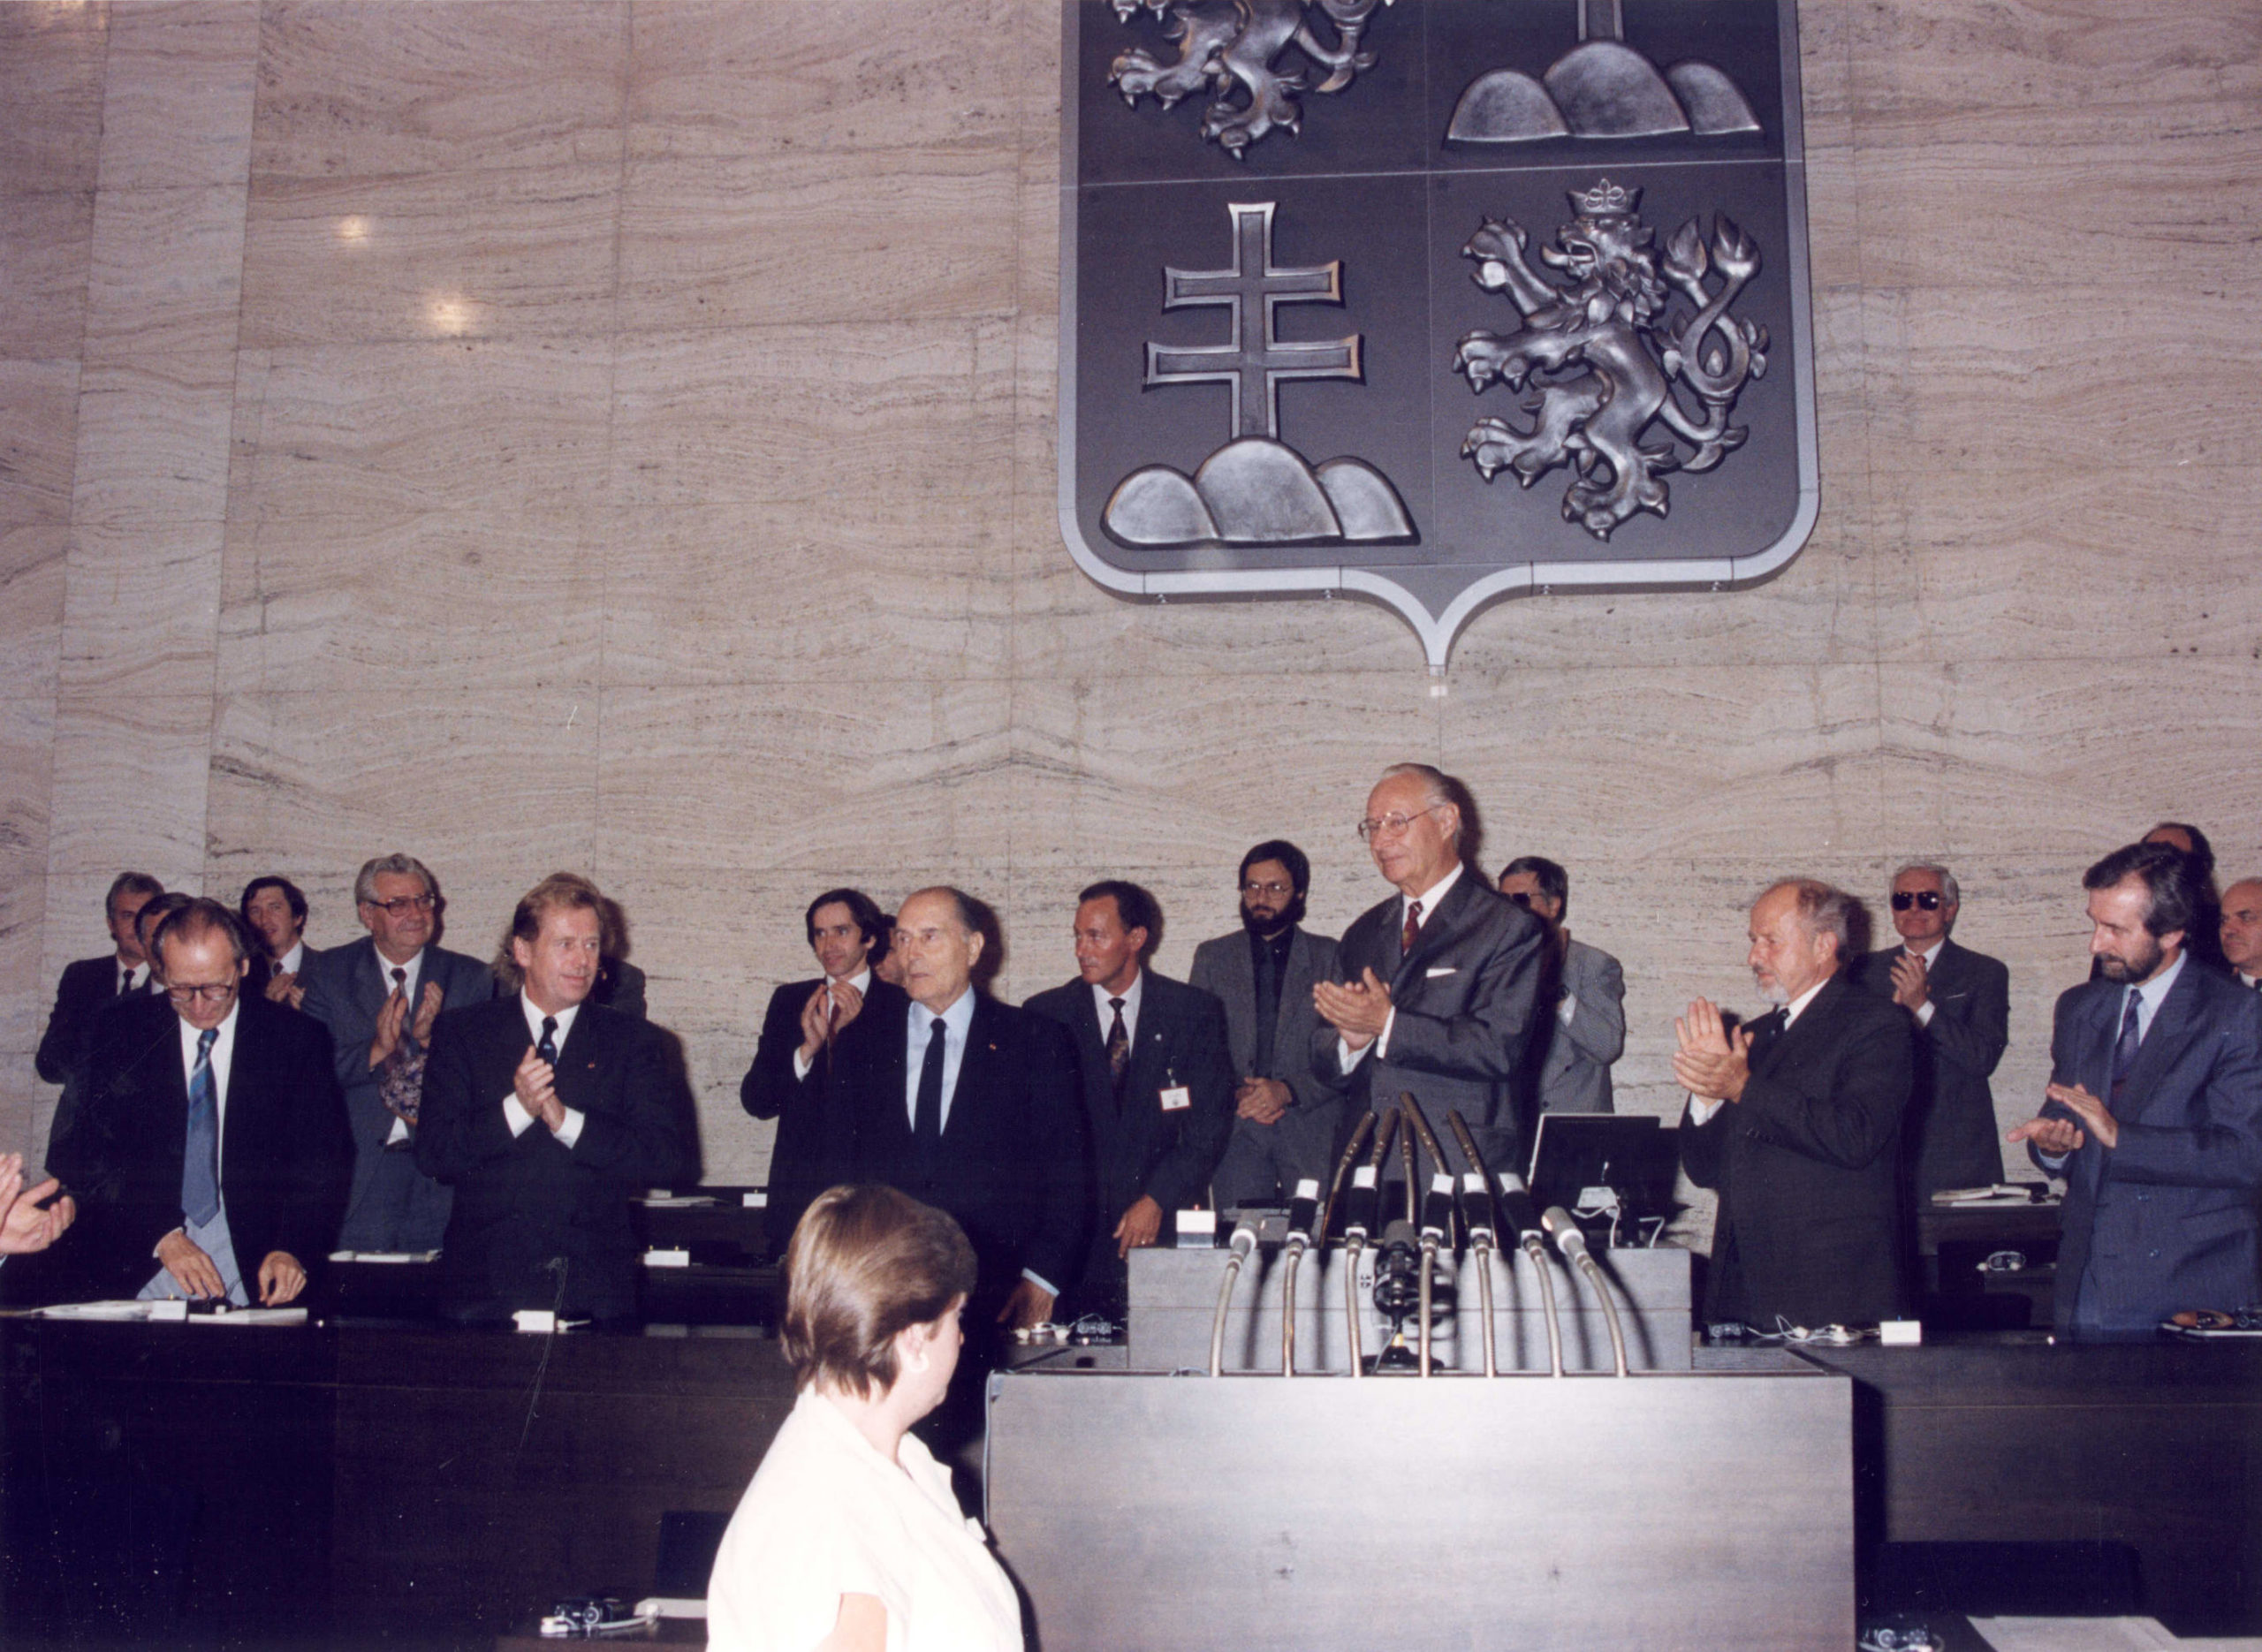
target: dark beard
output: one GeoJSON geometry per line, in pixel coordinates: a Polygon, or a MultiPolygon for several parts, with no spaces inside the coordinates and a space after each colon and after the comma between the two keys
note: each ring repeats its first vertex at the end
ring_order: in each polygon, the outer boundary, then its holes
{"type": "Polygon", "coordinates": [[[1245,903],[1240,909],[1241,921],[1248,932],[1265,938],[1300,923],[1305,911],[1307,897],[1298,892],[1278,917],[1262,921],[1255,918],[1245,903]]]}
{"type": "Polygon", "coordinates": [[[2111,957],[2100,958],[2099,973],[2104,979],[2123,984],[2136,984],[2150,978],[2160,967],[2165,952],[2156,940],[2146,936],[2147,951],[2137,959],[2127,960],[2111,957]]]}

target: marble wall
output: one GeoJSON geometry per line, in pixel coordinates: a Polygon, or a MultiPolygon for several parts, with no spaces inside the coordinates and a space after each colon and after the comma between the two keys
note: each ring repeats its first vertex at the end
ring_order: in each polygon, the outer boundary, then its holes
{"type": "Polygon", "coordinates": [[[1966,885],[1962,939],[2012,964],[2014,1034],[1997,1093],[2015,1118],[2042,1081],[2051,998],[2085,973],[2080,868],[2163,815],[2203,822],[2234,873],[2262,868],[2257,779],[2237,765],[2262,713],[2262,587],[2249,579],[2262,333],[2262,34],[2251,8],[1809,0],[1803,9],[1824,512],[1806,551],[1771,586],[1739,595],[1530,597],[1479,616],[1435,686],[1400,620],[1355,602],[1131,607],[1073,570],[1055,522],[1059,32],[1056,0],[14,0],[0,12],[0,1142],[38,1145],[54,1098],[29,1062],[62,964],[102,949],[99,895],[122,865],[231,898],[253,874],[286,871],[314,895],[317,944],[351,936],[350,874],[367,854],[406,848],[440,870],[455,945],[484,952],[520,889],[555,867],[588,870],[629,907],[656,1016],[683,1034],[702,1096],[710,1177],[757,1178],[768,1145],[733,1094],[770,986],[807,968],[799,910],[817,887],[963,881],[1004,915],[1012,997],[1065,976],[1073,892],[1103,871],[1149,882],[1170,913],[1165,969],[1232,921],[1233,863],[1249,841],[1284,831],[1315,853],[1314,921],[1338,928],[1383,891],[1350,831],[1377,769],[1417,756],[1466,775],[1487,815],[1490,860],[1537,850],[1573,867],[1575,928],[1627,963],[1624,1106],[1669,1111],[1671,1015],[1696,992],[1744,1002],[1742,903],[1772,874],[1804,869],[1874,892],[1901,858],[1946,856],[1966,885]]]}

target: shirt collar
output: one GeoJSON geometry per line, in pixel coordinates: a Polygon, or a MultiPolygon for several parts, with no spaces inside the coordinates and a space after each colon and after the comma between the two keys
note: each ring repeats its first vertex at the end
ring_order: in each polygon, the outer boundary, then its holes
{"type": "MultiPolygon", "coordinates": [[[[522,988],[519,996],[531,1039],[538,1043],[541,1036],[542,1024],[547,1013],[535,1005],[522,988]]],[[[556,1012],[555,1042],[561,1050],[582,1005],[575,1004],[556,1012]]]]}
{"type": "MultiPolygon", "coordinates": [[[[1421,905],[1424,927],[1429,919],[1434,915],[1446,895],[1463,874],[1464,866],[1457,860],[1444,878],[1416,898],[1421,905]]],[[[1406,910],[1406,898],[1401,894],[1401,914],[1406,910]]]]}
{"type": "Polygon", "coordinates": [[[1946,944],[1948,937],[1944,934],[1931,948],[1920,953],[1909,954],[1909,950],[1904,943],[1901,950],[1904,954],[1921,958],[1926,966],[1928,972],[1934,966],[1939,955],[1946,944]]]}
{"type": "Polygon", "coordinates": [[[2180,951],[2174,962],[2150,980],[2131,989],[2144,1002],[2147,1027],[2189,960],[2188,952],[2180,951]]]}
{"type": "Polygon", "coordinates": [[[1834,971],[1832,975],[1826,975],[1788,1003],[1784,1008],[1784,1027],[1787,1031],[1813,1000],[1834,977],[1834,971]]]}
{"type": "MultiPolygon", "coordinates": [[[[970,981],[958,999],[940,1015],[946,1027],[946,1036],[962,1039],[970,1027],[976,995],[970,981]]],[[[915,1000],[909,1005],[908,1024],[920,1040],[928,1037],[928,1027],[935,1018],[934,1012],[915,1000]]],[[[923,1043],[914,1044],[914,1050],[923,1050],[923,1043]]]]}
{"type": "Polygon", "coordinates": [[[406,983],[413,985],[421,981],[421,970],[423,953],[429,948],[421,947],[407,960],[398,965],[375,949],[373,942],[373,951],[381,975],[390,991],[392,980],[392,972],[396,969],[405,970],[406,983]]]}
{"type": "MultiPolygon", "coordinates": [[[[232,1049],[233,1033],[236,1027],[241,1005],[241,991],[232,1004],[228,1013],[213,1031],[216,1034],[213,1046],[214,1060],[217,1063],[224,1059],[224,1052],[232,1049]]],[[[181,1040],[181,1046],[185,1058],[193,1061],[203,1030],[197,1027],[176,1012],[181,1040]]]]}
{"type": "Polygon", "coordinates": [[[855,990],[862,997],[868,994],[872,978],[872,971],[865,966],[841,983],[855,990]]]}
{"type": "Polygon", "coordinates": [[[302,937],[296,941],[281,959],[274,960],[274,967],[280,972],[296,974],[303,966],[305,945],[302,937]]]}
{"type": "Polygon", "coordinates": [[[1112,1013],[1111,999],[1119,996],[1122,998],[1124,1013],[1127,1020],[1135,1019],[1142,997],[1144,971],[1142,966],[1136,973],[1131,984],[1119,995],[1112,993],[1104,985],[1095,984],[1090,988],[1104,1031],[1112,1013]]]}

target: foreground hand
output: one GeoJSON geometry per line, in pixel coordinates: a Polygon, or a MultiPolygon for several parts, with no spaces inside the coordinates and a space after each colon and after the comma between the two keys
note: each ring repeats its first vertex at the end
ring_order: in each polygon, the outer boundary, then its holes
{"type": "Polygon", "coordinates": [[[997,1317],[997,1322],[1012,1329],[1024,1329],[1050,1320],[1055,1300],[1055,1297],[1025,1277],[1017,1283],[997,1317]]]}
{"type": "MultiPolygon", "coordinates": [[[[296,1004],[293,997],[293,989],[297,978],[295,973],[278,971],[269,978],[264,989],[264,997],[270,1002],[296,1004]]],[[[303,997],[302,991],[297,997],[303,997]]]]}
{"type": "Polygon", "coordinates": [[[407,1021],[406,997],[396,987],[387,997],[380,1009],[375,1025],[375,1034],[369,1048],[368,1065],[373,1070],[383,1064],[398,1047],[402,1031],[407,1021]]]}
{"type": "Polygon", "coordinates": [[[1677,1080],[1694,1095],[1707,1101],[1740,1101],[1750,1075],[1749,1053],[1752,1037],[1747,1029],[1738,1027],[1731,1034],[1714,1004],[1701,998],[1691,1003],[1683,1017],[1675,1019],[1677,1047],[1672,1061],[1677,1080]]]}
{"type": "Polygon", "coordinates": [[[177,1284],[189,1297],[201,1299],[216,1299],[225,1296],[225,1288],[213,1259],[178,1228],[160,1240],[156,1247],[156,1257],[177,1284]]]}
{"type": "Polygon", "coordinates": [[[524,1110],[545,1125],[553,1133],[563,1126],[565,1110],[554,1089],[554,1070],[550,1064],[542,1060],[531,1044],[513,1073],[514,1093],[524,1110]]]}
{"type": "Polygon", "coordinates": [[[1158,1201],[1150,1196],[1142,1195],[1125,1212],[1115,1226],[1112,1236],[1118,1241],[1120,1260],[1126,1256],[1130,1249],[1151,1247],[1156,1241],[1160,1231],[1163,1213],[1158,1201]]]}
{"type": "Polygon", "coordinates": [[[266,1306],[279,1306],[289,1302],[298,1296],[307,1282],[304,1268],[290,1254],[277,1250],[269,1253],[262,1262],[257,1277],[260,1304],[266,1306]]]}
{"type": "Polygon", "coordinates": [[[2064,1157],[2079,1149],[2085,1142],[2084,1133],[2070,1121],[2057,1118],[2038,1116],[2014,1128],[2007,1133],[2007,1140],[2013,1143],[2029,1142],[2045,1156],[2053,1158],[2064,1157]]]}
{"type": "Polygon", "coordinates": [[[1904,951],[1894,959],[1891,967],[1894,1002],[1913,1012],[1920,1009],[1928,1000],[1928,969],[1923,959],[1904,951]]]}
{"type": "Polygon", "coordinates": [[[1253,1077],[1242,1080],[1236,1091],[1236,1117],[1262,1125],[1273,1125],[1282,1117],[1292,1101],[1292,1095],[1287,1085],[1281,1080],[1253,1077]]]}
{"type": "Polygon", "coordinates": [[[2053,1083],[2046,1087],[2046,1095],[2076,1114],[2081,1124],[2106,1148],[2117,1147],[2117,1123],[2102,1101],[2079,1085],[2068,1087],[2053,1083]]]}
{"type": "Polygon", "coordinates": [[[1321,981],[1314,986],[1314,1004],[1319,1014],[1337,1028],[1350,1049],[1362,1049],[1379,1035],[1389,1019],[1393,1004],[1388,988],[1370,967],[1363,971],[1361,982],[1344,984],[1321,981]]]}
{"type": "Polygon", "coordinates": [[[433,1026],[442,1008],[443,990],[438,981],[428,981],[423,987],[412,1029],[414,1041],[421,1046],[429,1046],[433,1026]]]}
{"type": "Polygon", "coordinates": [[[75,1204],[67,1197],[58,1200],[51,1209],[38,1208],[58,1191],[59,1183],[52,1177],[27,1191],[24,1191],[21,1155],[11,1154],[0,1157],[0,1254],[32,1253],[47,1248],[75,1218],[75,1204]]]}

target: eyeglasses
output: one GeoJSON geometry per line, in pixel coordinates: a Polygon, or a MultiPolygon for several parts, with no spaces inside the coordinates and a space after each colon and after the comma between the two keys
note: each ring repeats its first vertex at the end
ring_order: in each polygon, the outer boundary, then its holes
{"type": "Polygon", "coordinates": [[[1938,910],[1943,904],[1942,893],[1936,890],[1895,891],[1890,897],[1891,906],[1895,911],[1906,911],[1914,906],[1928,912],[1938,910]]]}
{"type": "Polygon", "coordinates": [[[230,981],[221,982],[182,985],[168,987],[166,996],[177,1006],[184,1007],[197,1002],[216,1004],[224,1003],[237,994],[238,981],[230,981]]]}
{"type": "Polygon", "coordinates": [[[1287,897],[1294,892],[1292,884],[1277,882],[1259,882],[1249,880],[1241,883],[1241,892],[1245,896],[1268,896],[1277,898],[1287,897]]]}
{"type": "Polygon", "coordinates": [[[398,898],[388,900],[367,900],[361,904],[382,909],[395,918],[404,916],[413,911],[430,912],[437,906],[437,897],[428,893],[418,896],[398,898]]]}
{"type": "Polygon", "coordinates": [[[1526,890],[1506,893],[1506,898],[1514,904],[1530,910],[1534,895],[1526,890]]]}
{"type": "Polygon", "coordinates": [[[1363,842],[1383,834],[1395,836],[1405,832],[1414,821],[1433,813],[1443,806],[1432,805],[1412,814],[1393,813],[1378,818],[1371,817],[1361,821],[1355,829],[1358,836],[1363,842]]]}

